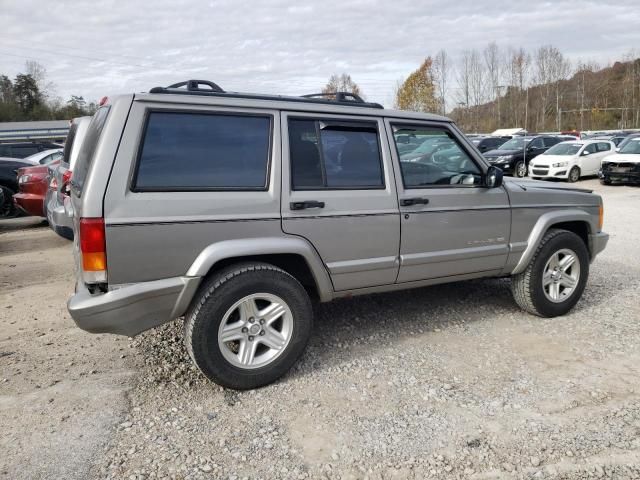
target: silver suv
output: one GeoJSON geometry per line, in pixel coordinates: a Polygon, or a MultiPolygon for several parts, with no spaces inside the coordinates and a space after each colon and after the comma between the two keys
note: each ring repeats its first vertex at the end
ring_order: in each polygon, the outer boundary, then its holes
{"type": "Polygon", "coordinates": [[[499,169],[490,165],[449,119],[434,115],[388,110],[344,92],[328,96],[288,97],[230,93],[207,81],[190,81],[140,94],[122,95],[105,101],[91,120],[73,174],[67,213],[73,217],[78,280],[75,292],[67,307],[79,327],[90,332],[108,332],[131,336],[184,315],[186,348],[195,363],[209,379],[230,388],[247,389],[266,385],[286,373],[304,351],[312,329],[312,302],[484,277],[511,277],[515,301],[531,314],[550,317],[566,314],[579,300],[586,285],[590,263],[605,246],[609,236],[602,232],[602,198],[590,192],[557,184],[521,179],[503,179],[499,169]]]}

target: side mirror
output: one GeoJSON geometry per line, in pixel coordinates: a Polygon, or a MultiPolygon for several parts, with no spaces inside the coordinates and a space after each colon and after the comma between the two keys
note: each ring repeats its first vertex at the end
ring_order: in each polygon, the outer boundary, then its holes
{"type": "Polygon", "coordinates": [[[618,147],[616,147],[615,150],[615,152],[620,152],[620,148],[618,147]]]}
{"type": "Polygon", "coordinates": [[[586,156],[590,154],[590,152],[585,150],[585,151],[582,152],[582,156],[586,156]]]}
{"type": "Polygon", "coordinates": [[[495,166],[489,166],[487,172],[485,176],[485,186],[488,188],[496,188],[501,186],[503,182],[503,170],[495,166]]]}

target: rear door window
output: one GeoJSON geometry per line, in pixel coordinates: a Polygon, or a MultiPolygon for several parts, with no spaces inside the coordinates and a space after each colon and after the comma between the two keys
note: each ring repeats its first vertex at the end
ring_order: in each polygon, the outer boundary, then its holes
{"type": "Polygon", "coordinates": [[[597,148],[598,152],[603,152],[612,150],[611,149],[611,147],[609,143],[605,142],[601,142],[597,143],[597,148]]]}
{"type": "Polygon", "coordinates": [[[268,170],[270,153],[272,117],[266,115],[199,113],[153,111],[149,113],[136,173],[132,187],[133,191],[238,190],[265,190],[268,186],[268,170]]]}
{"type": "Polygon", "coordinates": [[[292,186],[294,190],[355,189],[384,188],[383,173],[378,131],[376,122],[358,121],[343,121],[304,119],[290,119],[288,123],[292,186]]]}
{"type": "Polygon", "coordinates": [[[80,196],[82,192],[87,175],[93,161],[95,150],[104,127],[108,116],[109,110],[109,106],[104,106],[99,108],[91,120],[79,152],[77,162],[74,169],[71,183],[72,189],[76,195],[80,196]]]}

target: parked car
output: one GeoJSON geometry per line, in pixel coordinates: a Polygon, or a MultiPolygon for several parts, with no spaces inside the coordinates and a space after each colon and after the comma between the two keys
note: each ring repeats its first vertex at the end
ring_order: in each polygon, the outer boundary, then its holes
{"type": "Polygon", "coordinates": [[[640,136],[635,136],[629,139],[617,154],[609,155],[602,160],[601,168],[599,175],[602,183],[608,185],[612,183],[640,184],[640,136]]]}
{"type": "Polygon", "coordinates": [[[47,177],[48,187],[45,198],[45,211],[49,224],[53,231],[64,238],[73,240],[72,219],[65,213],[64,202],[68,194],[69,184],[75,164],[91,118],[87,116],[73,119],[68,134],[62,160],[57,164],[49,167],[47,177]]]}
{"type": "Polygon", "coordinates": [[[0,219],[17,217],[21,212],[14,206],[13,197],[18,190],[17,174],[19,169],[25,167],[31,167],[32,163],[27,163],[21,160],[15,159],[0,159],[0,187],[3,191],[4,200],[0,212],[0,219]]]}
{"type": "Polygon", "coordinates": [[[492,150],[496,149],[512,137],[493,137],[489,136],[487,137],[475,137],[471,138],[471,143],[482,153],[492,150]]]}
{"type": "Polygon", "coordinates": [[[615,146],[611,141],[595,140],[576,140],[574,141],[567,141],[557,144],[538,156],[529,162],[529,176],[535,179],[544,179],[557,178],[564,179],[574,183],[584,176],[597,176],[603,158],[615,151],[615,146]]]}
{"type": "Polygon", "coordinates": [[[494,165],[502,169],[505,174],[521,177],[526,177],[530,160],[543,153],[556,144],[563,141],[563,137],[547,135],[543,136],[533,136],[515,137],[509,140],[496,149],[486,152],[484,156],[490,164],[494,165]]]}
{"type": "Polygon", "coordinates": [[[635,134],[631,134],[627,135],[620,143],[619,142],[616,148],[616,151],[621,151],[631,140],[635,139],[640,138],[640,133],[633,133],[635,134]]]}
{"type": "Polygon", "coordinates": [[[59,144],[48,142],[16,142],[12,143],[0,143],[0,157],[8,157],[18,159],[22,159],[43,151],[53,149],[59,149],[63,146],[59,144]]]}
{"type": "Polygon", "coordinates": [[[121,95],[105,101],[92,118],[73,173],[67,209],[73,216],[77,285],[67,307],[78,326],[88,331],[133,335],[184,315],[186,348],[194,362],[208,378],[230,388],[245,389],[268,385],[289,370],[305,349],[313,323],[312,298],[325,302],[338,298],[483,277],[511,277],[514,298],[524,310],[547,318],[565,314],[578,302],[586,285],[590,263],[605,246],[609,236],[602,231],[603,199],[587,190],[522,179],[503,179],[501,169],[488,164],[449,119],[437,115],[387,110],[347,93],[308,98],[226,93],[213,83],[194,80],[140,94],[121,95]],[[402,159],[396,138],[410,131],[418,137],[446,136],[455,155],[402,159]],[[326,144],[338,146],[337,164],[323,151],[326,144]]]}
{"type": "Polygon", "coordinates": [[[34,165],[47,165],[51,163],[61,159],[63,154],[63,148],[55,148],[57,149],[44,150],[23,159],[22,160],[26,162],[31,163],[34,165]]]}
{"type": "MultiPolygon", "coordinates": [[[[20,210],[27,215],[38,216],[45,217],[44,202],[48,186],[47,178],[49,166],[45,165],[37,165],[18,169],[17,174],[19,191],[13,197],[14,204],[20,210]]],[[[58,164],[60,159],[53,162],[58,164]]]]}

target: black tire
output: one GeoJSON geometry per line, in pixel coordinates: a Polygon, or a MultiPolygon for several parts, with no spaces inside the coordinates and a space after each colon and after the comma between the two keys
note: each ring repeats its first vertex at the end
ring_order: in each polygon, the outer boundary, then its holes
{"type": "Polygon", "coordinates": [[[16,207],[13,202],[13,196],[16,192],[11,188],[4,185],[0,185],[0,189],[2,189],[3,193],[3,197],[4,201],[0,206],[0,219],[6,219],[15,218],[21,215],[21,212],[16,207]]]}
{"type": "Polygon", "coordinates": [[[585,287],[588,278],[589,268],[589,252],[583,240],[573,232],[559,229],[550,229],[543,238],[528,266],[523,272],[512,276],[512,293],[517,304],[524,310],[532,314],[543,317],[554,317],[563,315],[570,311],[580,299],[585,287]],[[544,267],[551,256],[562,249],[569,249],[576,253],[580,268],[580,276],[574,291],[563,301],[559,303],[554,303],[546,297],[542,284],[544,267]]]}
{"type": "Polygon", "coordinates": [[[579,180],[580,178],[580,173],[581,175],[580,168],[577,166],[573,166],[569,171],[567,179],[569,183],[573,183],[579,180]]]}
{"type": "Polygon", "coordinates": [[[604,178],[600,180],[600,183],[604,185],[610,185],[612,184],[611,180],[604,178]]]}
{"type": "Polygon", "coordinates": [[[524,161],[518,161],[514,166],[514,176],[518,178],[522,178],[527,176],[526,166],[524,161]]]}
{"type": "Polygon", "coordinates": [[[222,386],[239,390],[253,389],[270,384],[286,373],[295,363],[304,351],[312,331],[313,313],[311,302],[307,292],[295,278],[279,268],[269,264],[252,262],[233,265],[218,272],[205,281],[194,298],[185,318],[185,341],[188,352],[195,364],[209,379],[222,386]],[[234,365],[225,358],[218,343],[218,332],[225,313],[240,299],[256,293],[264,293],[276,295],[285,301],[291,311],[293,319],[293,330],[289,341],[282,352],[267,365],[251,369],[241,368],[234,365]]]}

